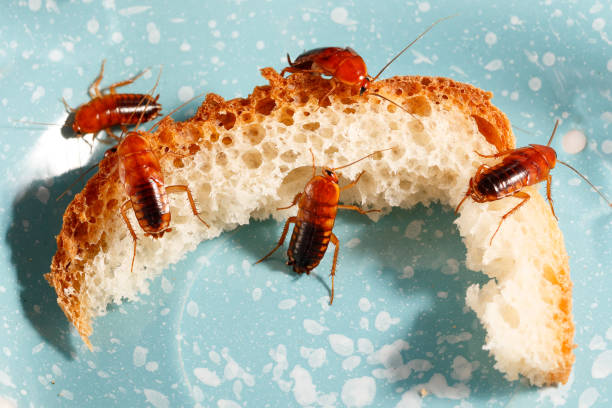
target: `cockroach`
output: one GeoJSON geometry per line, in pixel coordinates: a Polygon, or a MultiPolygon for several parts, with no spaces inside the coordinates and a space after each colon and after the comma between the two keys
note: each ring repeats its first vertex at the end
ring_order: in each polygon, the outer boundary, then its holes
{"type": "Polygon", "coordinates": [[[290,217],[286,222],[280,238],[277,244],[269,253],[255,263],[262,262],[274,253],[284,242],[290,224],[295,224],[287,253],[288,257],[287,264],[292,266],[294,272],[308,274],[319,264],[327,249],[329,242],[333,243],[335,247],[331,272],[331,284],[330,306],[334,297],[334,280],[339,248],[339,240],[332,231],[338,209],[354,210],[362,214],[377,212],[381,210],[370,210],[366,211],[356,206],[338,204],[340,192],[356,185],[364,172],[360,173],[354,181],[343,187],[339,187],[337,170],[347,167],[388,149],[384,149],[372,153],[348,164],[335,168],[323,167],[321,176],[316,176],[316,171],[314,155],[310,149],[313,161],[312,176],[306,185],[303,191],[297,194],[289,206],[276,209],[281,210],[289,209],[297,204],[298,208],[297,216],[290,217]]]}
{"type": "Polygon", "coordinates": [[[53,126],[62,126],[61,131],[62,135],[67,138],[74,137],[81,137],[92,132],[94,141],[99,132],[104,130],[110,138],[118,141],[122,139],[112,132],[111,127],[120,126],[125,130],[126,125],[134,125],[152,120],[158,117],[162,108],[158,102],[159,94],[154,97],[148,94],[125,94],[116,92],[116,88],[131,84],[146,72],[146,70],[129,79],[115,83],[109,86],[108,93],[102,93],[99,88],[104,72],[105,60],[103,60],[100,72],[88,90],[91,100],[75,109],[70,107],[66,101],[61,99],[69,115],[63,125],[49,123],[28,121],[18,121],[16,122],[53,126]]]}
{"type": "Polygon", "coordinates": [[[571,169],[583,179],[612,207],[612,204],[585,176],[569,164],[557,159],[556,151],[550,146],[560,121],[556,121],[551,137],[546,145],[531,144],[526,147],[508,150],[491,155],[486,155],[475,152],[483,158],[502,158],[502,162],[492,167],[483,164],[477,169],[476,174],[469,180],[469,187],[465,195],[456,208],[454,213],[457,213],[465,200],[470,196],[475,202],[482,203],[498,200],[508,196],[522,199],[519,203],[505,214],[501,219],[498,226],[490,240],[490,246],[503,221],[518,210],[531,198],[527,192],[522,191],[523,187],[534,185],[543,181],[547,182],[546,191],[552,214],[556,217],[551,196],[551,179],[550,170],[554,168],[556,163],[560,163],[571,169]]]}
{"type": "Polygon", "coordinates": [[[287,59],[289,66],[285,68],[280,72],[282,77],[285,73],[308,72],[320,75],[331,76],[331,89],[321,98],[319,103],[332,93],[337,86],[338,82],[343,83],[353,88],[359,87],[361,95],[366,92],[374,81],[376,81],[386,68],[391,64],[409,48],[440,22],[454,16],[449,16],[436,21],[402,50],[381,69],[375,77],[368,75],[366,65],[362,57],[350,47],[343,48],[339,47],[327,47],[319,48],[307,51],[298,56],[294,61],[291,61],[290,55],[287,53],[287,59]]]}
{"type": "Polygon", "coordinates": [[[165,232],[171,231],[170,225],[171,217],[169,206],[168,194],[182,192],[186,193],[193,213],[205,226],[210,227],[199,215],[191,191],[187,185],[180,185],[166,186],[159,161],[153,152],[147,138],[147,132],[135,131],[128,133],[116,148],[118,158],[119,176],[129,198],[120,207],[121,215],[129,230],[134,242],[133,256],[131,270],[133,269],[136,252],[136,246],[137,236],[127,216],[127,212],[130,207],[134,210],[136,218],[145,235],[155,238],[161,238],[165,232]]]}
{"type": "Polygon", "coordinates": [[[129,79],[112,84],[108,88],[108,93],[102,93],[99,88],[104,72],[105,61],[103,59],[100,72],[88,90],[91,100],[75,109],[71,108],[63,98],[62,100],[69,115],[61,130],[64,135],[70,134],[71,130],[77,137],[90,133],[94,133],[94,140],[97,133],[104,130],[109,137],[116,140],[121,140],[112,132],[111,127],[117,126],[134,125],[152,120],[159,116],[162,106],[158,103],[159,95],[153,96],[146,94],[131,94],[117,93],[115,89],[132,83],[145,73],[144,71],[129,79]]]}

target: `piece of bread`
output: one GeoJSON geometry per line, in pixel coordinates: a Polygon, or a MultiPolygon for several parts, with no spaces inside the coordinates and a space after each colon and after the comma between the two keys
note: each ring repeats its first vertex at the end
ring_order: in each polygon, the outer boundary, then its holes
{"type": "MultiPolygon", "coordinates": [[[[328,80],[309,74],[295,74],[283,79],[271,67],[261,70],[271,85],[256,87],[249,98],[227,101],[211,93],[193,118],[180,124],[165,118],[150,140],[162,163],[166,184],[188,184],[197,200],[201,216],[211,227],[207,228],[194,217],[185,197],[171,197],[172,230],[159,239],[144,237],[140,228],[134,270],[131,274],[132,239],[118,211],[126,196],[117,174],[117,154],[108,154],[82,192],[77,194],[65,212],[63,228],[57,239],[58,249],[46,278],[57,291],[59,304],[89,346],[93,318],[106,312],[107,303],[138,299],[138,294],[147,293],[149,281],[203,241],[256,219],[288,216],[274,208],[288,204],[311,176],[311,157],[307,149],[311,148],[319,164],[340,165],[387,146],[393,149],[342,170],[341,186],[366,170],[357,186],[342,193],[344,201],[388,211],[391,207],[409,208],[416,204],[437,201],[455,207],[467,191],[468,181],[482,161],[475,151],[485,154],[514,147],[514,140],[508,119],[489,102],[492,94],[449,79],[413,76],[377,81],[370,90],[395,100],[415,115],[410,115],[376,96],[359,96],[357,91],[341,85],[319,108],[318,101],[331,87],[328,80]],[[193,155],[181,158],[166,151],[193,155]]],[[[568,260],[560,231],[549,208],[536,189],[528,189],[532,199],[502,225],[491,246],[488,242],[502,215],[518,201],[511,198],[481,205],[469,199],[463,204],[457,224],[467,246],[467,266],[494,278],[481,288],[475,285],[468,289],[467,301],[487,330],[486,348],[496,357],[496,367],[514,381],[520,373],[537,385],[566,382],[574,360],[571,300],[568,260]]],[[[130,210],[131,225],[139,226],[130,210]]]]}

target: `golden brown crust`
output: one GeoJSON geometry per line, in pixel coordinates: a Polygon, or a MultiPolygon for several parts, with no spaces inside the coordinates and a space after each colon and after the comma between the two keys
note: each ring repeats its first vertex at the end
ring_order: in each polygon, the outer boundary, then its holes
{"type": "MultiPolygon", "coordinates": [[[[118,179],[115,153],[110,153],[101,161],[98,173],[91,178],[81,193],[77,194],[66,210],[62,229],[57,238],[58,249],[53,259],[50,273],[44,276],[56,290],[60,307],[75,326],[86,344],[91,347],[88,339],[93,330],[91,325],[92,313],[86,297],[81,290],[84,280],[83,265],[91,261],[107,243],[108,236],[102,221],[119,215],[119,207],[126,198],[118,179]]],[[[203,149],[210,150],[213,144],[230,145],[232,141],[228,133],[235,125],[251,123],[273,112],[288,126],[292,123],[293,108],[316,102],[328,92],[330,85],[328,80],[309,74],[294,74],[284,79],[273,68],[263,68],[262,75],[269,81],[269,85],[256,87],[250,97],[226,101],[216,94],[209,94],[193,118],[185,122],[176,123],[169,119],[162,120],[150,143],[156,151],[193,152],[203,149]]],[[[482,135],[500,151],[514,148],[514,139],[509,122],[505,115],[490,103],[492,94],[469,85],[442,78],[413,76],[409,77],[396,77],[374,83],[370,92],[380,94],[400,103],[404,108],[416,115],[429,116],[432,103],[444,108],[457,108],[474,118],[482,135]]],[[[550,374],[550,383],[567,381],[573,360],[573,325],[571,321],[571,283],[567,268],[555,274],[566,296],[559,318],[567,364],[556,372],[550,374]]],[[[346,105],[346,109],[352,109],[350,105],[363,101],[356,90],[341,84],[331,97],[346,105]]],[[[257,135],[244,134],[231,136],[251,138],[264,137],[257,135]]],[[[327,97],[321,104],[320,110],[331,104],[327,97]]],[[[382,103],[379,99],[369,96],[368,103],[382,103]]]]}

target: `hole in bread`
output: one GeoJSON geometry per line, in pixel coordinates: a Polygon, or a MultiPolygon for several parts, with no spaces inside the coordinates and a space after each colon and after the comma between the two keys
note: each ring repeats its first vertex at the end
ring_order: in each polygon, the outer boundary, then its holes
{"type": "Polygon", "coordinates": [[[251,113],[250,112],[246,112],[241,115],[241,119],[246,123],[250,123],[253,119],[253,117],[251,113]]]}
{"type": "Polygon", "coordinates": [[[479,131],[485,138],[488,142],[496,146],[500,151],[501,145],[501,139],[496,127],[487,120],[477,115],[472,115],[472,116],[476,122],[479,131]]]}
{"type": "Polygon", "coordinates": [[[303,125],[302,124],[303,129],[311,131],[315,131],[320,128],[320,123],[318,122],[310,122],[303,125]]]}
{"type": "Polygon", "coordinates": [[[331,146],[327,148],[324,153],[325,153],[326,156],[330,157],[332,156],[340,150],[335,146],[331,146]]]}
{"type": "Polygon", "coordinates": [[[224,165],[227,164],[228,160],[227,155],[223,152],[218,152],[215,159],[216,160],[216,164],[220,165],[224,165]]]}
{"type": "Polygon", "coordinates": [[[292,149],[281,154],[280,158],[285,162],[287,163],[291,163],[295,162],[296,158],[298,157],[298,153],[294,152],[292,149]]]}
{"type": "Polygon", "coordinates": [[[388,105],[387,103],[387,111],[391,113],[393,113],[397,111],[397,107],[394,105],[389,103],[388,105]]]}
{"type": "Polygon", "coordinates": [[[431,106],[426,97],[422,95],[418,95],[410,98],[406,100],[405,107],[407,111],[415,115],[423,116],[427,117],[431,115],[432,111],[431,106]]]}
{"type": "Polygon", "coordinates": [[[232,129],[234,125],[236,120],[236,116],[235,114],[231,112],[226,112],[228,113],[219,113],[217,116],[218,124],[219,126],[223,126],[226,130],[228,130],[232,129]]]}
{"type": "Polygon", "coordinates": [[[399,96],[402,95],[403,91],[402,89],[398,88],[395,91],[395,95],[399,96]]]}
{"type": "Polygon", "coordinates": [[[307,139],[306,134],[299,132],[300,133],[296,133],[293,138],[295,142],[299,143],[303,143],[306,142],[307,139]]]}
{"type": "Polygon", "coordinates": [[[213,130],[211,133],[210,137],[210,141],[214,143],[214,142],[218,141],[219,137],[219,134],[215,131],[213,130]]]}
{"type": "Polygon", "coordinates": [[[287,126],[290,126],[294,124],[293,116],[295,112],[294,110],[289,108],[285,108],[282,112],[279,121],[287,126]]]}
{"type": "Polygon", "coordinates": [[[274,99],[270,98],[265,98],[259,101],[258,101],[255,107],[255,111],[263,115],[269,115],[276,106],[276,103],[274,99]]]}
{"type": "Polygon", "coordinates": [[[246,128],[244,134],[249,142],[253,145],[257,145],[264,139],[266,132],[262,126],[258,124],[254,124],[246,128]]]}
{"type": "Polygon", "coordinates": [[[347,105],[351,105],[356,103],[358,102],[352,98],[345,97],[341,99],[341,103],[347,105]]]}
{"type": "Polygon", "coordinates": [[[430,79],[426,77],[425,77],[421,79],[421,84],[425,86],[427,86],[431,83],[431,79],[430,79]]]}
{"type": "Polygon", "coordinates": [[[271,160],[277,157],[278,153],[278,151],[276,147],[273,143],[269,142],[265,142],[262,146],[263,154],[266,160],[271,160]]]}
{"type": "Polygon", "coordinates": [[[352,108],[346,108],[342,111],[347,114],[352,114],[356,113],[356,110],[352,108]]]}
{"type": "Polygon", "coordinates": [[[321,136],[324,138],[328,138],[328,139],[333,137],[333,130],[330,128],[322,128],[319,132],[320,136],[321,136]]]}
{"type": "Polygon", "coordinates": [[[231,145],[233,141],[231,137],[229,136],[224,136],[222,140],[222,143],[227,146],[231,145]]]}
{"type": "Polygon", "coordinates": [[[183,168],[184,166],[182,159],[177,157],[173,161],[173,166],[176,168],[183,168]]]}
{"type": "Polygon", "coordinates": [[[247,152],[242,155],[242,159],[246,166],[250,169],[255,169],[261,166],[263,159],[261,154],[258,150],[252,149],[251,150],[247,152]]]}
{"type": "Polygon", "coordinates": [[[305,185],[312,176],[312,166],[303,166],[291,170],[284,178],[278,190],[278,196],[281,201],[290,203],[297,192],[303,191],[305,185]]]}

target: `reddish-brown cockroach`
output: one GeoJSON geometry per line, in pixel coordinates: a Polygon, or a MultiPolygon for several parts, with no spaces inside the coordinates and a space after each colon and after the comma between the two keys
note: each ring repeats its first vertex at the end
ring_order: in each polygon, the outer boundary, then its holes
{"type": "Polygon", "coordinates": [[[286,73],[307,72],[311,72],[315,74],[330,76],[332,88],[320,100],[320,102],[332,93],[337,86],[339,82],[355,88],[360,87],[360,95],[367,91],[372,83],[377,80],[384,70],[417,41],[421,38],[435,26],[442,21],[452,17],[453,16],[449,16],[436,21],[402,50],[381,69],[375,77],[368,76],[366,65],[362,57],[355,51],[349,47],[344,48],[336,47],[326,47],[310,50],[301,54],[293,62],[287,53],[287,59],[289,66],[285,68],[281,71],[281,77],[286,73]]]}
{"type": "Polygon", "coordinates": [[[312,177],[305,186],[304,191],[297,194],[289,206],[276,209],[283,210],[298,204],[298,214],[287,220],[280,238],[276,246],[266,255],[255,263],[262,262],[275,252],[284,242],[290,223],[295,224],[287,253],[288,259],[287,265],[292,265],[294,272],[308,274],[319,264],[325,253],[330,241],[335,245],[331,275],[332,283],[331,287],[330,304],[332,304],[334,296],[334,279],[339,247],[339,240],[332,231],[338,208],[358,211],[361,215],[381,210],[371,210],[365,211],[356,206],[338,204],[340,192],[356,185],[363,173],[362,171],[353,182],[341,188],[338,184],[338,177],[340,173],[336,173],[336,170],[342,169],[388,149],[384,149],[372,153],[348,164],[335,168],[323,167],[322,175],[316,177],[316,172],[314,155],[311,150],[313,163],[312,168],[312,177]]]}
{"type": "Polygon", "coordinates": [[[119,175],[129,198],[121,206],[121,215],[129,230],[134,242],[133,257],[131,267],[132,271],[136,254],[136,246],[137,236],[127,216],[127,211],[129,207],[133,208],[137,220],[146,235],[155,238],[161,238],[165,232],[170,231],[169,227],[171,216],[169,209],[168,193],[186,192],[193,213],[204,225],[209,226],[199,215],[191,191],[187,185],[181,185],[165,186],[163,175],[159,161],[153,152],[147,139],[147,132],[134,131],[128,133],[116,148],[118,157],[119,175]]]}
{"type": "Polygon", "coordinates": [[[17,121],[15,122],[52,126],[62,126],[61,131],[62,135],[67,138],[74,137],[81,137],[92,132],[94,141],[97,134],[103,129],[111,139],[120,140],[110,129],[115,126],[120,126],[125,130],[125,125],[134,125],[152,120],[160,115],[161,106],[158,102],[159,94],[154,97],[148,94],[122,94],[116,93],[116,88],[130,84],[143,75],[144,71],[130,79],[109,85],[109,93],[103,93],[98,89],[103,76],[105,60],[103,60],[100,72],[88,90],[91,100],[75,109],[71,108],[63,98],[62,101],[69,115],[63,125],[49,123],[29,121],[17,121]]]}
{"type": "Polygon", "coordinates": [[[116,93],[116,88],[130,84],[144,74],[145,70],[132,78],[109,85],[108,93],[103,94],[99,88],[104,72],[105,60],[103,60],[99,74],[89,89],[91,100],[75,109],[72,108],[62,99],[69,115],[61,130],[64,135],[72,131],[77,137],[93,132],[95,140],[96,134],[103,130],[113,139],[120,140],[112,131],[111,127],[117,126],[134,125],[152,120],[160,115],[161,106],[158,102],[159,95],[153,96],[146,94],[124,94],[116,93]]]}
{"type": "Polygon", "coordinates": [[[493,201],[510,196],[523,200],[502,217],[496,230],[490,240],[490,246],[494,237],[499,230],[503,221],[521,207],[530,199],[530,195],[522,190],[525,186],[534,185],[543,181],[547,182],[546,191],[552,214],[556,217],[551,196],[551,179],[550,170],[554,168],[557,163],[561,163],[575,172],[583,179],[612,207],[612,204],[587,178],[570,165],[557,159],[556,151],[550,146],[556,132],[559,122],[557,121],[547,145],[530,144],[529,146],[505,151],[491,155],[485,155],[475,152],[480,156],[486,158],[503,158],[502,162],[492,167],[483,164],[478,168],[476,174],[469,180],[469,187],[465,195],[456,208],[455,213],[457,213],[465,200],[470,197],[476,202],[481,203],[493,201]]]}

